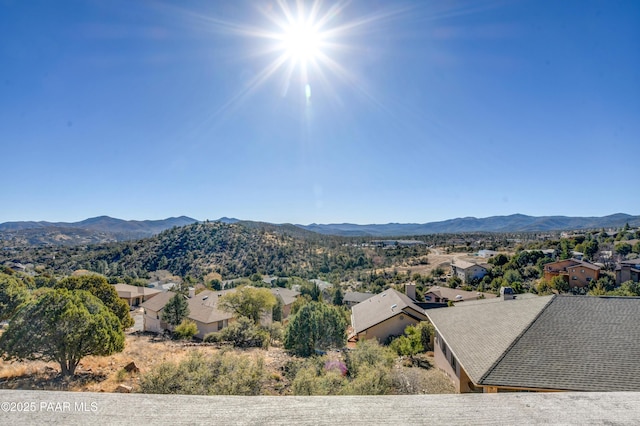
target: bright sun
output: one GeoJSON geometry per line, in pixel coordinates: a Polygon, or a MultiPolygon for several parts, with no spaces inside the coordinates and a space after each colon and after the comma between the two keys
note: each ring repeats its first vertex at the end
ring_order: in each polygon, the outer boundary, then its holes
{"type": "Polygon", "coordinates": [[[304,63],[308,61],[314,61],[320,52],[321,42],[321,33],[310,23],[293,23],[285,30],[282,36],[283,48],[289,58],[297,62],[304,63]]]}
{"type": "Polygon", "coordinates": [[[343,85],[362,94],[367,98],[375,101],[373,97],[362,84],[362,79],[339,62],[347,54],[352,54],[360,51],[348,40],[373,30],[374,24],[396,17],[404,9],[386,9],[352,18],[344,12],[352,0],[333,0],[329,3],[324,0],[274,0],[269,2],[260,2],[263,6],[258,8],[268,22],[264,25],[254,27],[223,21],[211,21],[222,30],[259,40],[264,43],[254,51],[257,57],[263,55],[270,58],[260,70],[247,82],[240,91],[221,107],[221,112],[244,100],[261,85],[277,75],[281,83],[281,96],[285,98],[291,88],[299,87],[309,106],[311,97],[311,86],[318,87],[318,92],[327,94],[338,100],[341,96],[336,87],[343,85]]]}

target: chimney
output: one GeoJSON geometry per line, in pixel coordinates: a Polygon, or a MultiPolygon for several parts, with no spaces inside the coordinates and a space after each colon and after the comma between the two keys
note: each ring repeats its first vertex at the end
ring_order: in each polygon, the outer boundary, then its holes
{"type": "Polygon", "coordinates": [[[195,288],[193,287],[189,287],[188,292],[188,297],[191,298],[195,297],[195,288]]]}
{"type": "Polygon", "coordinates": [[[514,291],[511,287],[501,287],[500,290],[500,295],[503,299],[504,300],[512,300],[516,299],[516,295],[514,291]]]}
{"type": "Polygon", "coordinates": [[[405,294],[411,299],[415,301],[416,299],[416,284],[414,283],[406,283],[405,286],[405,294]]]}

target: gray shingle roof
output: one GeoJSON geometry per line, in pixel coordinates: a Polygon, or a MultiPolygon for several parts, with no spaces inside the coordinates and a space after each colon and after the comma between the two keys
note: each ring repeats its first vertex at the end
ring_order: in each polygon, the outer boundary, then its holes
{"type": "Polygon", "coordinates": [[[593,297],[575,296],[557,296],[487,374],[479,384],[583,391],[638,391],[640,375],[640,326],[640,298],[593,297]]]}
{"type": "Polygon", "coordinates": [[[426,319],[423,309],[418,306],[407,296],[393,289],[387,289],[387,290],[353,306],[352,309],[352,325],[355,333],[359,333],[394,316],[403,311],[410,315],[426,319]]]}
{"type": "Polygon", "coordinates": [[[346,302],[352,302],[359,303],[364,301],[374,296],[375,295],[371,293],[357,292],[347,292],[344,294],[343,301],[346,302]]]}
{"type": "Polygon", "coordinates": [[[284,305],[289,305],[293,303],[300,294],[301,293],[287,288],[275,287],[270,289],[271,293],[275,296],[280,297],[284,305]]]}
{"type": "Polygon", "coordinates": [[[482,295],[485,298],[494,298],[498,297],[494,294],[488,293],[484,293],[473,291],[467,291],[460,289],[455,289],[447,287],[439,286],[432,286],[426,292],[425,290],[425,295],[432,293],[436,295],[441,298],[445,298],[449,300],[455,301],[460,300],[474,300],[479,299],[482,295]]]}
{"type": "Polygon", "coordinates": [[[428,310],[427,315],[440,335],[474,383],[478,383],[491,366],[495,363],[514,341],[532,322],[550,301],[553,296],[509,300],[491,299],[481,302],[457,305],[454,307],[428,310]]]}

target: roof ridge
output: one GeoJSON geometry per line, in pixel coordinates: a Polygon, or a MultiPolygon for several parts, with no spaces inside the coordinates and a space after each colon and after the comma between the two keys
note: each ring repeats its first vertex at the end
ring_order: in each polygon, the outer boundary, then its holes
{"type": "Polygon", "coordinates": [[[554,294],[546,304],[542,308],[531,321],[503,352],[496,360],[492,365],[481,377],[478,384],[484,384],[483,382],[487,376],[491,373],[504,358],[507,354],[527,332],[539,318],[546,310],[550,305],[556,299],[558,295],[554,294]]]}

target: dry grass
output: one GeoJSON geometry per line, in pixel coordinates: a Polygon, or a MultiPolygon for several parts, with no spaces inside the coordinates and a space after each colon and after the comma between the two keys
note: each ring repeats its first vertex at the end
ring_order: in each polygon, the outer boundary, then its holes
{"type": "MultiPolygon", "coordinates": [[[[423,368],[415,366],[407,366],[407,360],[399,359],[393,369],[394,386],[398,394],[448,394],[455,393],[455,389],[452,383],[445,373],[435,367],[429,368],[423,368]]],[[[426,353],[423,357],[429,364],[434,365],[433,353],[426,353]]]]}
{"type": "MultiPolygon", "coordinates": [[[[195,351],[211,353],[223,350],[213,346],[188,345],[169,340],[161,340],[150,334],[127,334],[124,352],[107,357],[90,356],[83,358],[73,379],[69,380],[62,379],[59,375],[59,366],[54,363],[48,363],[32,361],[20,362],[12,362],[0,361],[0,388],[11,389],[64,390],[72,391],[114,392],[120,384],[131,386],[135,392],[138,388],[142,375],[164,362],[179,362],[195,351]],[[125,372],[124,367],[134,361],[140,372],[125,372]]],[[[435,368],[427,369],[416,367],[406,367],[399,363],[395,368],[394,373],[397,377],[396,393],[453,393],[453,387],[446,375],[435,368]]],[[[290,382],[282,373],[284,365],[293,358],[280,347],[271,347],[267,351],[257,348],[243,349],[232,349],[248,356],[263,357],[268,377],[262,392],[268,395],[291,395],[290,382]]]]}
{"type": "Polygon", "coordinates": [[[69,390],[74,391],[113,392],[120,383],[137,388],[141,374],[166,361],[176,362],[181,360],[194,350],[208,352],[218,350],[212,347],[185,346],[176,342],[165,340],[157,340],[154,336],[130,334],[126,337],[126,342],[124,351],[108,357],[89,356],[82,359],[76,371],[76,377],[68,382],[58,377],[60,367],[56,364],[32,361],[16,362],[0,361],[0,388],[17,389],[69,390]],[[122,373],[123,368],[132,361],[139,369],[140,373],[122,373]]]}

